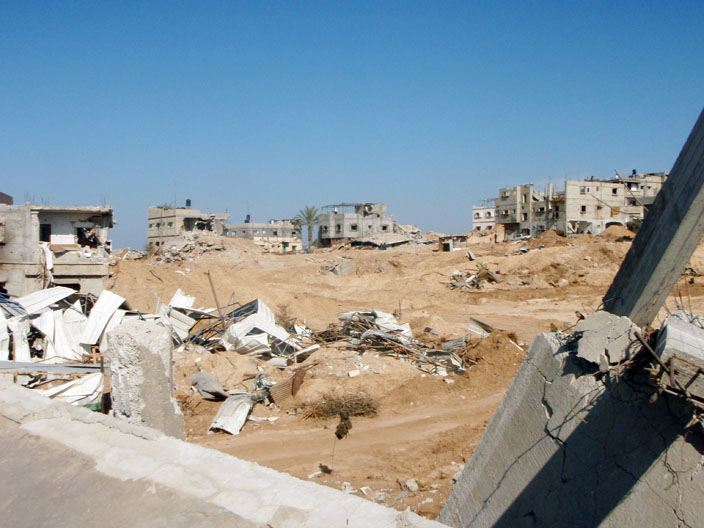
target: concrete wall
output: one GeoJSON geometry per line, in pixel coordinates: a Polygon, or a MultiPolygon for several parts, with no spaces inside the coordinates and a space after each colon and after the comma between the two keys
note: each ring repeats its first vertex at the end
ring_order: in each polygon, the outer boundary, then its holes
{"type": "Polygon", "coordinates": [[[22,526],[185,527],[358,528],[365,527],[431,528],[443,526],[408,512],[399,512],[343,492],[301,480],[216,451],[167,437],[154,430],[52,400],[26,389],[13,385],[0,388],[0,439],[4,447],[0,452],[0,476],[5,484],[1,499],[3,525],[22,526]]]}
{"type": "Polygon", "coordinates": [[[678,398],[664,394],[651,403],[651,397],[655,390],[643,371],[630,372],[617,370],[599,374],[599,366],[575,356],[574,345],[558,334],[542,334],[535,339],[510,387],[452,492],[438,520],[453,526],[474,527],[547,527],[702,526],[701,499],[704,494],[704,443],[701,431],[687,430],[684,426],[692,414],[688,405],[678,398]]]}

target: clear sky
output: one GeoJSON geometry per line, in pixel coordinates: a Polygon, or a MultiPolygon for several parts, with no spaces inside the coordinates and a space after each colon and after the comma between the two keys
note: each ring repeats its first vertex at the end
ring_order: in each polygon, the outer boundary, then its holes
{"type": "Polygon", "coordinates": [[[582,177],[610,178],[615,170],[669,171],[704,103],[704,1],[531,2],[351,1],[36,2],[0,1],[0,190],[24,201],[57,205],[113,205],[118,226],[112,232],[116,247],[145,246],[147,206],[192,200],[193,207],[209,212],[228,211],[237,223],[249,212],[254,222],[294,216],[302,206],[359,201],[385,201],[401,223],[415,223],[425,230],[462,233],[471,227],[471,204],[497,196],[499,187],[531,182],[541,184],[582,177]]]}

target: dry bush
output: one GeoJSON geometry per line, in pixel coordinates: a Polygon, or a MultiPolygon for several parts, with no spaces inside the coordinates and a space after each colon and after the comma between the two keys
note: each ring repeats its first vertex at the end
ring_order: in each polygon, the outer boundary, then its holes
{"type": "Polygon", "coordinates": [[[373,416],[377,414],[377,405],[371,398],[363,394],[348,394],[340,397],[333,394],[325,394],[318,402],[306,404],[303,411],[303,418],[328,419],[338,417],[343,407],[349,414],[349,416],[373,416]]]}

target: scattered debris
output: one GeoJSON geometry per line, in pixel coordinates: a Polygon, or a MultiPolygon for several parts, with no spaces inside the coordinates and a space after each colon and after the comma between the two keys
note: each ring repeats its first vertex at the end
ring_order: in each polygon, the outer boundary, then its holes
{"type": "Polygon", "coordinates": [[[351,348],[361,353],[371,351],[413,361],[420,370],[431,373],[445,375],[449,372],[461,373],[465,371],[466,366],[462,359],[450,350],[438,349],[413,338],[409,324],[400,325],[393,315],[379,311],[353,312],[342,313],[337,316],[342,325],[332,325],[326,330],[312,333],[312,338],[320,343],[329,343],[347,340],[351,348]]]}

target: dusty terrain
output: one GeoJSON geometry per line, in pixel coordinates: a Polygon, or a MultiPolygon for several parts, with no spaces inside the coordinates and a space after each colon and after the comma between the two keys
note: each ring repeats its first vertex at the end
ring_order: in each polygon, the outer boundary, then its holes
{"type": "MultiPolygon", "coordinates": [[[[440,253],[435,246],[407,246],[385,251],[342,248],[295,255],[266,254],[247,240],[214,240],[213,247],[223,246],[221,250],[208,251],[194,259],[163,264],[153,258],[115,262],[112,290],[128,299],[133,309],[154,311],[155,294],[167,302],[178,287],[196,297],[196,306],[211,307],[215,305],[206,272],[210,272],[221,304],[232,301],[244,303],[258,297],[276,313],[287,314],[317,330],[336,322],[338,312],[375,309],[396,313],[400,322],[409,322],[415,335],[449,340],[466,334],[470,316],[501,329],[483,340],[470,333],[478,362],[463,375],[439,376],[421,373],[412,363],[367,352],[363,356],[341,344],[321,348],[305,362],[318,362],[309,370],[298,395],[280,408],[255,405],[253,418],[273,417],[275,421],[248,421],[239,436],[206,433],[220,403],[206,401],[191,390],[187,377],[200,369],[215,372],[225,389],[252,388],[245,375],[264,371],[276,381],[291,375],[234,352],[205,355],[187,351],[176,356],[176,382],[186,421],[189,440],[300,477],[359,494],[399,509],[408,508],[433,519],[439,512],[453,484],[452,477],[465,464],[511,380],[531,340],[538,332],[569,329],[581,315],[596,310],[630,244],[624,230],[614,230],[599,238],[584,235],[577,238],[564,238],[549,232],[534,240],[489,244],[481,237],[471,248],[477,260],[469,261],[464,250],[440,253]],[[305,419],[305,409],[328,394],[365,394],[379,406],[376,416],[353,417],[351,433],[340,441],[333,436],[338,420],[305,419]],[[480,289],[449,289],[452,272],[477,270],[480,263],[503,279],[480,289]],[[352,260],[354,269],[348,276],[321,272],[321,267],[352,260]],[[404,482],[414,478],[420,489],[405,489],[404,482]],[[350,370],[361,370],[360,376],[349,377],[350,370]],[[516,254],[524,246],[531,251],[516,254]]],[[[673,310],[678,302],[697,313],[704,310],[704,278],[684,275],[667,304],[673,310]]],[[[704,273],[704,249],[700,245],[689,266],[704,273]]]]}

